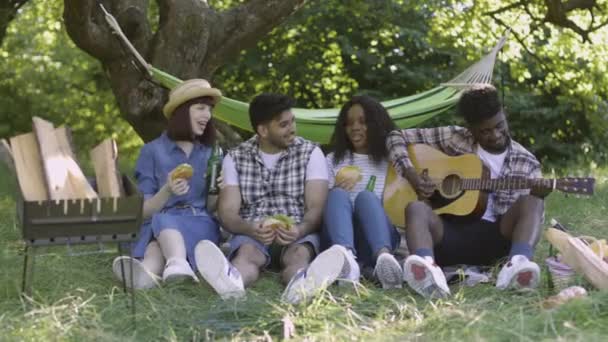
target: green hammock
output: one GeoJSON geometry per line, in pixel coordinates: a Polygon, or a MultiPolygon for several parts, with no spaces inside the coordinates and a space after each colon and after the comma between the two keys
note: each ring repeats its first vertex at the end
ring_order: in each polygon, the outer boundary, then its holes
{"type": "MultiPolygon", "coordinates": [[[[497,54],[504,44],[506,39],[506,34],[487,55],[453,79],[430,90],[418,94],[382,102],[398,127],[405,128],[412,127],[447,110],[455,105],[463,89],[475,84],[491,82],[492,73],[497,54]]],[[[293,111],[296,117],[298,135],[321,144],[329,143],[339,112],[339,108],[317,109],[310,109],[294,108],[293,111]]],[[[249,118],[247,103],[224,97],[214,108],[214,118],[253,133],[249,118]]],[[[183,81],[147,63],[131,44],[112,15],[101,6],[105,14],[106,21],[132,52],[140,64],[148,71],[152,78],[168,89],[172,89],[183,81]]]]}

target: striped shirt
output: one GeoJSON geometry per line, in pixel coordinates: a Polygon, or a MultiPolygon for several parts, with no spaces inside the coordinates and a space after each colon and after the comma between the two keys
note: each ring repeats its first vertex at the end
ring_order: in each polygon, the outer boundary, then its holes
{"type": "Polygon", "coordinates": [[[381,201],[382,199],[388,165],[388,161],[384,160],[377,164],[367,155],[347,152],[344,158],[336,165],[334,163],[334,152],[328,154],[326,158],[329,171],[329,189],[333,188],[335,184],[335,176],[339,170],[343,167],[351,165],[359,167],[361,171],[362,178],[354,187],[350,193],[350,198],[353,203],[358,193],[364,191],[369,180],[372,175],[376,176],[374,192],[381,201]]]}
{"type": "MultiPolygon", "coordinates": [[[[414,167],[408,155],[406,147],[411,144],[425,144],[437,149],[450,156],[455,156],[465,154],[476,154],[477,144],[471,132],[467,128],[456,126],[445,126],[447,127],[419,128],[400,130],[396,130],[390,133],[387,139],[387,148],[389,152],[389,158],[398,174],[404,176],[405,168],[414,167]]],[[[507,154],[499,176],[504,177],[541,178],[541,166],[537,159],[519,143],[512,140],[507,150],[507,154]]],[[[494,211],[497,216],[503,215],[513,204],[519,196],[529,194],[529,190],[500,190],[495,192],[493,205],[494,211]]]]}

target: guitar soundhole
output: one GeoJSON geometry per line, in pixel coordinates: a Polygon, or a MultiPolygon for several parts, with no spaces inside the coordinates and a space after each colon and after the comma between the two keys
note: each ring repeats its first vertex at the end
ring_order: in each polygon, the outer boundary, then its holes
{"type": "Polygon", "coordinates": [[[450,175],[445,177],[441,185],[441,192],[444,197],[449,198],[453,198],[460,195],[462,187],[461,184],[461,178],[456,175],[450,175]]]}

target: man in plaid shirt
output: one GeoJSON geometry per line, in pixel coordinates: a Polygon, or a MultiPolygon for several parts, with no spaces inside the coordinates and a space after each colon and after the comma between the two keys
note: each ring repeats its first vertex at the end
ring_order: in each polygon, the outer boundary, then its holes
{"type": "Polygon", "coordinates": [[[322,212],[328,192],[328,170],[323,153],[314,143],[296,136],[295,116],[292,111],[293,100],[285,95],[273,94],[262,94],[255,97],[249,107],[251,124],[257,134],[230,151],[223,162],[223,183],[219,194],[218,214],[224,228],[232,233],[228,258],[213,244],[207,244],[195,251],[197,263],[205,280],[224,298],[245,295],[244,287],[257,280],[261,269],[273,263],[282,266],[281,279],[287,286],[283,295],[285,301],[295,303],[311,296],[336,280],[344,265],[344,255],[336,250],[328,250],[318,255],[320,240],[318,233],[322,212]],[[278,213],[292,218],[294,224],[268,219],[278,213]]]}
{"type": "Polygon", "coordinates": [[[548,193],[543,182],[538,182],[532,190],[500,190],[489,194],[486,210],[481,219],[473,219],[468,222],[456,221],[447,216],[438,216],[424,200],[429,198],[435,190],[435,185],[426,173],[417,174],[406,149],[409,144],[425,144],[437,149],[450,156],[475,153],[489,169],[493,178],[508,177],[541,178],[541,167],[537,159],[521,145],[511,139],[506,116],[495,88],[490,85],[477,85],[464,92],[458,104],[458,112],[464,118],[467,127],[450,126],[424,129],[410,129],[393,131],[386,140],[390,158],[396,171],[410,182],[421,200],[409,204],[406,209],[406,238],[409,250],[413,253],[404,262],[404,278],[408,285],[425,297],[444,297],[450,294],[445,277],[440,267],[459,264],[480,265],[489,265],[504,257],[508,259],[498,275],[496,286],[501,289],[513,288],[517,289],[534,288],[539,284],[540,271],[538,265],[531,261],[535,246],[539,239],[544,209],[544,198],[548,193]]]}

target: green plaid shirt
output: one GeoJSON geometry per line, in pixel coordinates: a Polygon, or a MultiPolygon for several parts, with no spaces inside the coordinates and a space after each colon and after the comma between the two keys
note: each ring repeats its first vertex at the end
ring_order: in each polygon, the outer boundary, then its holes
{"type": "MultiPolygon", "coordinates": [[[[450,156],[455,156],[465,154],[476,154],[477,144],[471,132],[467,128],[456,126],[446,126],[431,128],[419,128],[400,130],[396,130],[390,133],[387,139],[387,146],[389,153],[389,157],[397,173],[403,176],[406,168],[413,167],[406,148],[409,144],[425,144],[437,149],[450,156]]],[[[520,144],[511,140],[503,166],[500,173],[500,177],[542,178],[541,165],[533,154],[528,151],[520,144]]],[[[529,190],[499,190],[494,195],[494,211],[496,215],[503,215],[513,204],[519,196],[529,194],[529,190]]]]}

